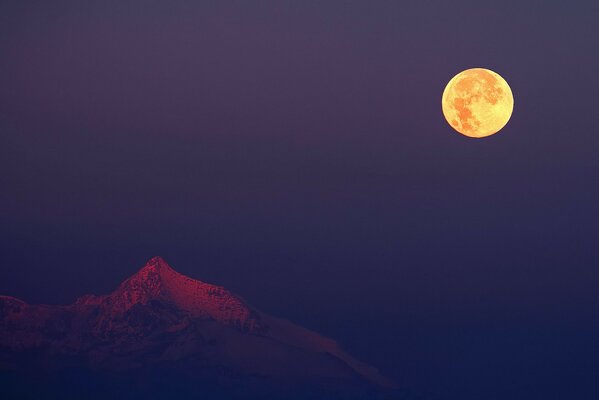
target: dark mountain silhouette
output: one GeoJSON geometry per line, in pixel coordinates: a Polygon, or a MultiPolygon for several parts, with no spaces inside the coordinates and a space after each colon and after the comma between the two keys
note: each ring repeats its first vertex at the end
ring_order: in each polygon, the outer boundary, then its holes
{"type": "Polygon", "coordinates": [[[334,341],[292,323],[262,313],[249,306],[243,299],[224,288],[189,278],[176,272],[161,257],[155,257],[134,275],[125,281],[111,294],[101,296],[85,295],[69,306],[30,305],[13,297],[0,297],[0,377],[5,393],[16,398],[206,398],[375,398],[388,396],[393,385],[371,367],[356,360],[339,348],[334,341]]]}

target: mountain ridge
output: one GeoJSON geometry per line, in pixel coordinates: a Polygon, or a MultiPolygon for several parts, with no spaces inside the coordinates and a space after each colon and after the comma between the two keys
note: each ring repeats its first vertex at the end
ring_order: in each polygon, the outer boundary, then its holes
{"type": "Polygon", "coordinates": [[[245,331],[252,332],[259,332],[261,328],[258,315],[238,296],[221,286],[214,285],[190,278],[177,272],[161,256],[156,256],[151,259],[136,273],[121,283],[117,289],[108,295],[100,296],[83,296],[76,300],[75,304],[100,305],[112,308],[116,311],[122,312],[127,310],[136,304],[146,304],[152,300],[163,300],[174,304],[179,308],[197,317],[210,317],[226,325],[235,326],[245,331]]]}

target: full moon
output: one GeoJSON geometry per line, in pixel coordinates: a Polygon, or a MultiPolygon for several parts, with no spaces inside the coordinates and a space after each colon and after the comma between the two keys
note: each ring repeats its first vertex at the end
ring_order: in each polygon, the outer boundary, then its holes
{"type": "Polygon", "coordinates": [[[456,131],[468,137],[479,138],[490,136],[501,130],[507,123],[512,115],[514,102],[511,89],[506,81],[498,74],[491,70],[480,68],[474,68],[460,72],[451,79],[444,90],[442,98],[442,109],[446,120],[456,131]]]}

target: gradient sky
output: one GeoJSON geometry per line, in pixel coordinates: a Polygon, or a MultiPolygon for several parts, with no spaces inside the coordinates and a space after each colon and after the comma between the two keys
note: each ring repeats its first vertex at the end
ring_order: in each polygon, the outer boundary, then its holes
{"type": "Polygon", "coordinates": [[[599,125],[599,1],[292,1],[250,2],[162,0],[48,1],[2,0],[0,8],[0,292],[34,302],[66,304],[83,293],[106,293],[155,255],[161,255],[183,274],[228,287],[265,312],[281,316],[337,339],[349,352],[376,366],[412,392],[443,399],[595,399],[599,397],[599,125]],[[488,67],[505,77],[514,92],[515,108],[511,121],[499,134],[479,141],[460,136],[445,123],[440,106],[441,93],[452,75],[471,67],[488,67]]]}

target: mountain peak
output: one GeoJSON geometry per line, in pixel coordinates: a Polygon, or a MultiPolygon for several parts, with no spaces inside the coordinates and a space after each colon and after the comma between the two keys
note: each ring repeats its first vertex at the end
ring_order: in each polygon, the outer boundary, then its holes
{"type": "Polygon", "coordinates": [[[153,301],[158,301],[171,304],[181,311],[195,317],[204,317],[213,319],[221,323],[246,331],[257,331],[263,328],[259,315],[255,312],[240,298],[223,287],[210,284],[190,278],[177,272],[162,258],[158,256],[152,258],[136,273],[125,281],[112,293],[104,296],[88,296],[78,299],[78,304],[94,304],[109,308],[116,313],[122,313],[137,305],[145,305],[153,301]]]}
{"type": "Polygon", "coordinates": [[[148,261],[141,269],[122,283],[117,290],[136,291],[142,291],[152,297],[158,297],[163,294],[163,290],[167,281],[175,281],[188,278],[173,269],[161,256],[155,256],[148,261]]]}
{"type": "Polygon", "coordinates": [[[142,270],[147,269],[154,269],[158,271],[165,269],[174,271],[172,267],[168,264],[166,260],[160,256],[155,256],[150,259],[142,268],[142,270]]]}

